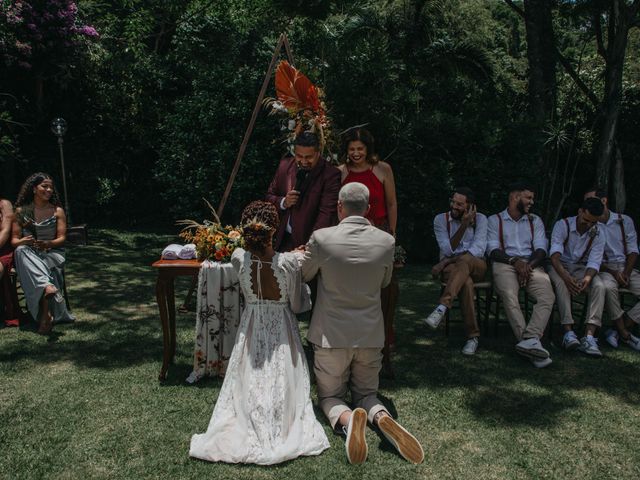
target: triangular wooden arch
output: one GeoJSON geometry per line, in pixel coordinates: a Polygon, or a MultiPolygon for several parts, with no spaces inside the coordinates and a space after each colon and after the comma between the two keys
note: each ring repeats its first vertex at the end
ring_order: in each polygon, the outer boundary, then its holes
{"type": "Polygon", "coordinates": [[[249,139],[253,131],[258,114],[261,108],[270,79],[281,51],[284,46],[287,57],[290,64],[294,64],[293,56],[291,50],[286,33],[282,33],[279,38],[260,90],[249,124],[247,128],[224,192],[216,213],[219,219],[221,219],[223,211],[239,169],[241,161],[245,153],[249,139]]]}

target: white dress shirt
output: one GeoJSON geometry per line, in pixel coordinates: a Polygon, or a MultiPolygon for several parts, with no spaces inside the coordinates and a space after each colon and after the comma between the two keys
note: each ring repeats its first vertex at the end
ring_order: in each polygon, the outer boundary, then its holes
{"type": "Polygon", "coordinates": [[[581,235],[577,230],[576,225],[576,216],[565,219],[558,220],[555,224],[552,232],[551,241],[550,256],[556,253],[561,253],[561,262],[568,264],[581,264],[598,271],[602,262],[606,238],[606,233],[596,225],[592,227],[581,235]],[[567,231],[567,221],[569,225],[569,231],[567,231]]]}
{"type": "Polygon", "coordinates": [[[610,215],[607,223],[598,223],[599,227],[606,232],[606,242],[604,250],[604,263],[613,263],[624,264],[626,261],[626,256],[633,253],[639,254],[637,234],[633,221],[629,216],[610,211],[610,215]],[[625,243],[626,245],[626,253],[625,250],[625,243]]]}
{"type": "Polygon", "coordinates": [[[472,255],[479,258],[483,258],[486,250],[487,224],[487,219],[485,215],[481,213],[476,213],[475,226],[468,226],[462,237],[462,238],[455,251],[451,249],[451,239],[461,227],[461,223],[458,219],[454,219],[449,212],[437,215],[434,219],[434,231],[440,250],[440,259],[468,252],[472,255]],[[448,217],[448,226],[447,223],[447,215],[448,217]]]}
{"type": "Polygon", "coordinates": [[[531,214],[524,215],[517,221],[513,219],[506,210],[493,215],[488,219],[487,250],[488,256],[494,249],[502,250],[504,244],[504,252],[509,256],[514,256],[528,258],[532,255],[534,251],[540,249],[547,252],[548,246],[544,225],[539,216],[531,214]],[[500,225],[499,216],[502,220],[502,243],[500,236],[500,225]]]}

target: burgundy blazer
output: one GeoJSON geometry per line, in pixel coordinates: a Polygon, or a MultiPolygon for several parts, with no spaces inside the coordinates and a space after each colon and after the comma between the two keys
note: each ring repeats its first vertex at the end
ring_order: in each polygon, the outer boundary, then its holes
{"type": "Polygon", "coordinates": [[[287,224],[290,220],[292,232],[292,242],[295,247],[306,244],[313,232],[318,229],[337,225],[337,207],[338,195],[341,185],[341,174],[337,168],[321,158],[311,171],[306,179],[301,201],[293,207],[284,210],[280,208],[281,201],[290,190],[294,189],[296,181],[297,166],[294,157],[285,157],[281,161],[267,192],[266,199],[275,204],[280,215],[280,222],[275,241],[275,250],[280,251],[287,224]]]}

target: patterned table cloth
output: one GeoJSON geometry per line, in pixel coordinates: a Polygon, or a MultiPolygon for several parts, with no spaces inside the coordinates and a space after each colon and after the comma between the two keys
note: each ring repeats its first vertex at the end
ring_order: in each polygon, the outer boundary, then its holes
{"type": "Polygon", "coordinates": [[[205,261],[201,267],[198,279],[196,319],[196,333],[193,370],[186,381],[193,384],[205,376],[224,376],[226,369],[234,344],[244,303],[244,299],[241,293],[237,275],[231,263],[224,263],[205,261]]]}

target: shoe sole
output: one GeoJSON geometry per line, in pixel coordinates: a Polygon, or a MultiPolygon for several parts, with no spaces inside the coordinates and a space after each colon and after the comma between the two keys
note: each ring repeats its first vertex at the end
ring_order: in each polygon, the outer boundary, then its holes
{"type": "Polygon", "coordinates": [[[402,457],[414,464],[419,464],[423,462],[424,458],[424,453],[422,447],[416,438],[396,422],[389,416],[382,416],[378,421],[378,426],[387,439],[392,443],[402,457]]]}
{"type": "Polygon", "coordinates": [[[345,446],[347,457],[350,464],[362,464],[366,460],[368,452],[365,435],[366,430],[367,416],[366,412],[361,408],[356,408],[352,413],[345,446]]]}
{"type": "Polygon", "coordinates": [[[580,342],[574,342],[576,343],[571,343],[567,345],[564,345],[563,343],[563,349],[567,350],[568,351],[574,351],[580,347],[580,342]]]}
{"type": "Polygon", "coordinates": [[[466,356],[472,356],[476,354],[477,352],[477,346],[476,349],[473,351],[469,351],[461,350],[461,353],[466,356]]]}
{"type": "Polygon", "coordinates": [[[587,356],[594,358],[600,358],[604,355],[600,352],[597,353],[593,352],[588,352],[584,350],[578,348],[578,352],[579,351],[587,356]]]}
{"type": "Polygon", "coordinates": [[[426,325],[433,330],[436,330],[438,328],[439,324],[439,323],[436,325],[435,326],[429,322],[427,321],[429,320],[425,319],[423,321],[425,325],[426,325]]]}
{"type": "Polygon", "coordinates": [[[545,350],[535,349],[528,349],[516,346],[516,351],[520,354],[527,357],[532,357],[538,359],[545,359],[550,356],[549,352],[545,350]]]}
{"type": "Polygon", "coordinates": [[[535,368],[540,369],[546,368],[550,366],[553,363],[551,359],[549,357],[549,361],[543,365],[539,364],[536,364],[536,363],[532,361],[532,364],[535,368]]]}
{"type": "Polygon", "coordinates": [[[640,352],[640,348],[637,348],[630,344],[625,342],[625,343],[627,346],[628,347],[632,350],[638,352],[640,352]]]}

